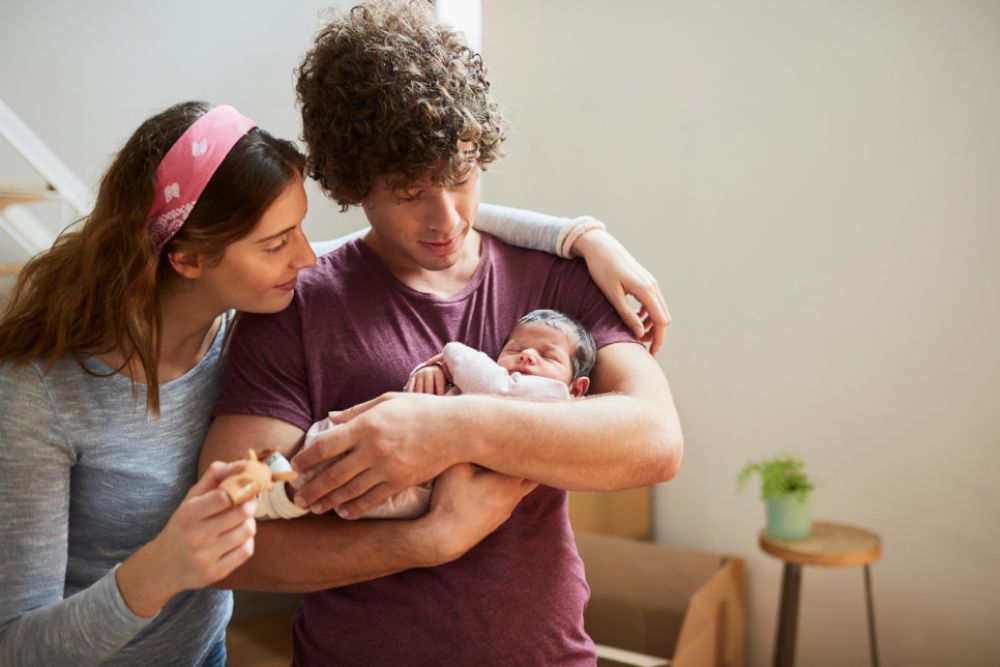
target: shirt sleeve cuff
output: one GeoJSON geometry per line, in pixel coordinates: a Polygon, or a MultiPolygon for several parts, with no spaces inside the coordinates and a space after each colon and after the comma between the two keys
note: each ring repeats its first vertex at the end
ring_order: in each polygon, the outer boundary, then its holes
{"type": "Polygon", "coordinates": [[[140,616],[130,609],[121,594],[117,581],[117,571],[121,564],[119,563],[93,585],[94,587],[105,600],[107,608],[112,617],[108,619],[109,625],[121,629],[123,633],[129,633],[133,635],[153,621],[159,615],[159,611],[153,616],[148,618],[140,616]]]}

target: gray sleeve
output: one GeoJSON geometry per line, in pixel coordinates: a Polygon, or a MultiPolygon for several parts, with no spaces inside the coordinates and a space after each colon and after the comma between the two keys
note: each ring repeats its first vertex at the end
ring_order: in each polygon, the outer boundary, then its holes
{"type": "Polygon", "coordinates": [[[93,665],[108,659],[150,622],[129,611],[120,594],[113,569],[88,588],[64,599],[72,468],[77,458],[57,422],[55,411],[38,371],[31,365],[14,370],[9,362],[0,368],[0,570],[4,593],[0,599],[0,665],[93,665]]]}
{"type": "Polygon", "coordinates": [[[479,206],[478,215],[474,225],[477,230],[490,234],[511,245],[541,251],[555,255],[559,255],[559,247],[567,231],[578,223],[575,220],[557,217],[526,210],[483,203],[479,206]]]}
{"type": "MultiPolygon", "coordinates": [[[[572,219],[557,217],[526,210],[484,203],[480,203],[474,226],[477,230],[490,234],[511,245],[558,255],[563,237],[580,221],[572,219]]],[[[369,228],[367,227],[336,239],[311,243],[312,248],[317,256],[328,254],[348,242],[366,233],[369,228]]]]}

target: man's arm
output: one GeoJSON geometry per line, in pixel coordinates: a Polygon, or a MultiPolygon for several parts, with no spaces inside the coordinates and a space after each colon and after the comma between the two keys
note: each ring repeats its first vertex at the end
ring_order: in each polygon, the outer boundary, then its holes
{"type": "MultiPolygon", "coordinates": [[[[534,489],[534,484],[499,474],[477,472],[467,465],[453,467],[446,471],[435,486],[431,509],[425,517],[410,521],[344,521],[333,515],[303,517],[297,520],[258,521],[254,556],[224,580],[217,587],[280,592],[310,592],[381,577],[415,567],[435,566],[457,558],[504,522],[522,497],[534,489]]],[[[225,415],[215,418],[202,451],[199,469],[204,471],[214,459],[226,461],[241,458],[249,450],[275,449],[289,457],[302,441],[303,430],[280,420],[266,417],[225,415]]]]}
{"type": "Polygon", "coordinates": [[[615,490],[671,480],[679,468],[683,449],[681,429],[668,382],[651,356],[635,343],[617,343],[600,348],[592,378],[595,397],[561,403],[514,401],[485,396],[445,397],[389,394],[339,414],[344,426],[323,436],[306,452],[294,457],[293,466],[301,470],[350,450],[348,454],[298,491],[304,500],[324,511],[337,507],[350,513],[362,512],[398,490],[428,479],[456,461],[470,461],[491,469],[559,488],[578,490],[615,490]]]}

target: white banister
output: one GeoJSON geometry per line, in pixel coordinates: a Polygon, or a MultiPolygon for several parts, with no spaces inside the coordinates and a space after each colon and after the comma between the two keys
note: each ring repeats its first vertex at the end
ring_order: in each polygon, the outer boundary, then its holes
{"type": "Polygon", "coordinates": [[[24,204],[35,202],[55,200],[63,203],[60,213],[60,223],[86,214],[92,208],[92,196],[90,190],[71,170],[4,102],[0,99],[0,134],[15,150],[44,180],[44,185],[5,184],[0,182],[0,228],[26,252],[32,256],[50,247],[57,236],[33,214],[24,204]]]}

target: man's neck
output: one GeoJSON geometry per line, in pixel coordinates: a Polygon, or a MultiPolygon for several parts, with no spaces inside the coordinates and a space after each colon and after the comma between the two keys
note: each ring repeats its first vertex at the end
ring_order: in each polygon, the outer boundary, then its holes
{"type": "Polygon", "coordinates": [[[459,259],[452,266],[438,270],[433,270],[422,267],[384,243],[373,230],[369,231],[362,240],[382,262],[386,269],[405,285],[414,290],[447,298],[459,293],[467,286],[478,268],[482,249],[482,241],[480,235],[474,230],[470,229],[464,241],[459,259]]]}

